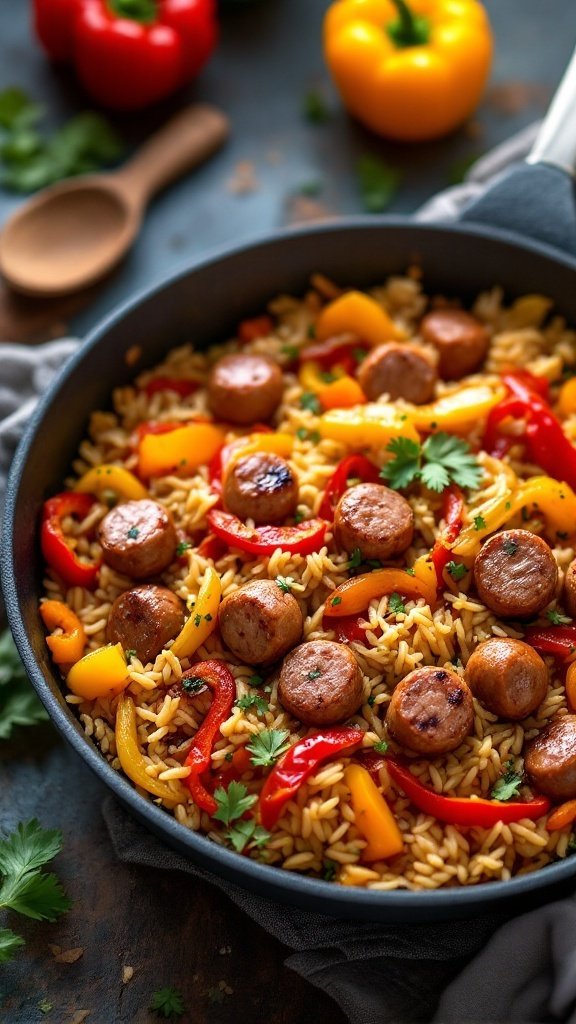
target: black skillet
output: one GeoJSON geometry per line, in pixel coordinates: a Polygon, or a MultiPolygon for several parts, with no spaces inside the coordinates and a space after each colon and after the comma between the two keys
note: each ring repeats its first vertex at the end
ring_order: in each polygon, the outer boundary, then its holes
{"type": "Polygon", "coordinates": [[[380,892],[347,888],[268,867],[237,855],[182,827],[174,818],[138,794],[129,782],[110,768],[63,699],[60,680],[49,659],[38,609],[42,571],[38,547],[38,519],[43,499],[58,490],[86,430],[89,411],[109,406],[112,388],[130,381],[138,371],[159,361],[169,348],[188,340],[201,348],[228,336],[241,318],[258,313],[271,297],[281,292],[303,293],[312,272],[319,270],[338,281],[361,287],[376,283],[416,262],[423,268],[425,291],[461,297],[465,302],[496,283],[503,286],[507,299],[534,291],[551,297],[557,310],[576,325],[576,214],[572,169],[576,163],[576,129],[570,121],[576,94],[576,64],[574,59],[529,160],[504,176],[488,197],[472,206],[455,226],[419,225],[408,219],[359,219],[300,229],[234,248],[185,269],[122,306],[93,332],[42,400],[18,449],[9,478],[3,536],[2,579],[8,618],[28,674],[60,733],[131,813],[172,847],[209,870],[269,897],[336,916],[402,922],[456,918],[503,906],[533,906],[576,877],[576,858],[569,858],[529,875],[467,888],[417,892],[380,892]],[[142,352],[136,365],[128,365],[126,354],[136,343],[142,352]]]}

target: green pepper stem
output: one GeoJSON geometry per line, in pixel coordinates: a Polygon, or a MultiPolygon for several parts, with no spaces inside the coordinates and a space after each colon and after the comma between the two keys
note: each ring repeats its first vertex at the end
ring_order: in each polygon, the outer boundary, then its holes
{"type": "Polygon", "coordinates": [[[405,0],[391,0],[398,12],[398,18],[387,26],[387,32],[397,46],[402,47],[425,45],[429,40],[430,32],[428,18],[416,15],[405,0]]]}
{"type": "Polygon", "coordinates": [[[156,20],[157,14],[157,4],[156,0],[108,0],[108,5],[111,11],[119,17],[124,18],[138,22],[142,24],[151,24],[156,20]]]}

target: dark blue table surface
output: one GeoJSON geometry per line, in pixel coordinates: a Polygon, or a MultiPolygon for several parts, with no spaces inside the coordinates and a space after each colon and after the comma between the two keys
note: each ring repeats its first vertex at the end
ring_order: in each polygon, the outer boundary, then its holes
{"type": "MultiPolygon", "coordinates": [[[[153,203],[135,248],[118,271],[71,321],[70,328],[81,335],[123,299],[211,249],[256,236],[289,223],[302,205],[294,202],[303,182],[322,182],[321,203],[331,215],[362,212],[356,177],[357,159],[366,152],[378,155],[402,171],[401,185],[391,212],[410,212],[452,179],[457,168],[540,116],[565,67],[576,39],[575,0],[485,0],[497,37],[491,89],[471,125],[441,142],[415,147],[386,144],[352,122],[338,104],[323,65],[320,42],[324,0],[263,0],[257,5],[224,9],[220,49],[198,83],[158,110],[115,120],[131,148],[187,101],[201,99],[220,105],[231,117],[234,132],[228,145],[208,164],[169,189],[153,203]],[[309,89],[323,88],[333,115],[325,125],[312,125],[302,118],[302,98],[309,89]],[[250,162],[259,187],[248,194],[236,194],[228,187],[241,160],[250,162]]],[[[147,1010],[153,990],[168,984],[182,991],[188,1010],[184,1021],[226,1023],[267,1020],[268,1024],[302,1024],[314,1018],[320,1024],[342,1024],[344,1017],[329,1000],[282,967],[285,950],[239,912],[220,894],[178,877],[144,870],[130,871],[116,863],[99,812],[104,790],[48,727],[23,734],[0,750],[0,820],[7,827],[32,816],[65,832],[65,848],[56,865],[74,901],[71,913],[54,925],[12,922],[28,939],[15,964],[1,969],[0,1020],[9,1024],[73,1022],[77,1010],[90,1009],[88,1024],[153,1021],[147,1010]],[[83,948],[82,958],[72,964],[57,964],[48,945],[83,948]],[[122,984],[122,965],[134,966],[133,981],[122,984]],[[37,1005],[46,999],[54,1010],[43,1016],[37,1005]]],[[[33,43],[28,24],[28,3],[0,0],[0,88],[16,83],[44,102],[51,126],[89,105],[67,73],[53,70],[33,43]]],[[[22,200],[0,190],[0,223],[22,200]]]]}

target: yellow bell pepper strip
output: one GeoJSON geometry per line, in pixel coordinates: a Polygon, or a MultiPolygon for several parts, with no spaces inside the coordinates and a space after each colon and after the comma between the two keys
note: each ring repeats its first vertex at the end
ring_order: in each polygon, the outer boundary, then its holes
{"type": "Polygon", "coordinates": [[[503,386],[480,384],[467,386],[446,395],[427,405],[411,407],[407,412],[409,420],[416,429],[428,433],[443,431],[455,433],[465,433],[475,426],[488,415],[491,409],[501,401],[505,392],[503,386]]]}
{"type": "Polygon", "coordinates": [[[576,412],[576,377],[572,377],[563,384],[559,393],[557,405],[557,411],[560,416],[566,418],[576,412]]]}
{"type": "Polygon", "coordinates": [[[391,404],[369,403],[360,407],[349,409],[334,409],[326,412],[319,417],[318,428],[321,437],[337,441],[356,449],[375,447],[376,448],[385,448],[393,438],[404,437],[416,443],[420,443],[420,437],[407,416],[391,404]]]}
{"type": "Polygon", "coordinates": [[[329,7],[324,24],[324,54],[332,77],[346,107],[371,130],[386,137],[404,141],[430,140],[446,135],[467,119],[479,103],[491,67],[492,37],[484,7],[476,0],[353,0],[339,0],[329,7]]]}
{"type": "Polygon", "coordinates": [[[179,658],[190,657],[202,645],[215,629],[217,624],[217,615],[221,597],[221,583],[219,575],[212,567],[208,567],[196,601],[186,622],[172,645],[171,651],[179,658]]]}
{"type": "Polygon", "coordinates": [[[50,630],[61,629],[63,633],[53,636],[47,636],[46,641],[54,660],[58,664],[72,664],[78,661],[82,656],[86,640],[84,628],[77,615],[63,602],[55,600],[46,600],[41,603],[39,609],[40,614],[46,628],[50,630]]]}
{"type": "Polygon", "coordinates": [[[115,695],[127,686],[129,682],[128,669],[121,643],[107,645],[90,652],[74,664],[67,675],[66,682],[69,689],[76,695],[88,700],[115,695]]]}
{"type": "Polygon", "coordinates": [[[378,789],[367,770],[359,764],[351,764],[345,769],[344,780],[350,791],[351,802],[355,817],[356,827],[368,842],[361,854],[362,861],[369,863],[395,856],[403,851],[404,847],[403,839],[397,823],[385,799],[378,789]]]}
{"type": "Polygon", "coordinates": [[[147,478],[175,473],[186,475],[212,459],[224,441],[224,430],[210,423],[193,423],[162,433],[146,433],[141,439],[139,445],[139,472],[142,477],[147,478]]]}
{"type": "Polygon", "coordinates": [[[351,578],[335,589],[327,599],[324,614],[325,618],[356,615],[366,610],[372,600],[395,592],[406,597],[416,599],[423,597],[428,605],[433,606],[436,600],[436,578],[433,566],[430,562],[431,570],[429,581],[417,577],[405,569],[393,568],[380,569],[351,578]]]}
{"type": "Polygon", "coordinates": [[[356,335],[361,342],[366,342],[374,347],[387,341],[405,338],[404,333],[398,328],[385,310],[373,299],[364,293],[357,291],[349,291],[325,306],[319,315],[316,324],[316,337],[321,340],[348,333],[356,335]]]}
{"type": "Polygon", "coordinates": [[[141,500],[149,497],[148,492],[141,482],[130,472],[124,468],[113,464],[102,464],[87,471],[76,483],[74,487],[74,492],[92,494],[100,498],[105,497],[107,492],[111,492],[118,498],[129,500],[141,500]]]}
{"type": "Polygon", "coordinates": [[[302,363],[299,374],[299,380],[304,392],[311,392],[317,395],[321,404],[325,410],[341,408],[348,408],[366,403],[366,398],[358,382],[340,367],[335,365],[329,372],[322,370],[320,365],[312,361],[302,363]]]}
{"type": "Polygon", "coordinates": [[[139,747],[138,743],[135,705],[132,699],[124,693],[119,700],[116,714],[115,735],[118,757],[123,771],[133,783],[153,795],[160,798],[166,803],[174,805],[180,802],[185,802],[186,796],[178,783],[176,788],[166,783],[152,777],[146,773],[147,763],[139,747]]]}

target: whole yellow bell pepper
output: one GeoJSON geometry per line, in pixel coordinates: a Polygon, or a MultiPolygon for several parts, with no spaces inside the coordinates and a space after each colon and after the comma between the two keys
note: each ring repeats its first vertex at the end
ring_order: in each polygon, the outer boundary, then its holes
{"type": "Polygon", "coordinates": [[[74,487],[75,492],[94,494],[99,497],[105,496],[106,492],[111,492],[118,498],[122,498],[126,500],[141,500],[149,497],[148,491],[134,475],[123,467],[111,464],[102,464],[87,471],[76,483],[74,487]]]}
{"type": "Polygon", "coordinates": [[[213,568],[208,567],[195,604],[188,619],[173,644],[171,650],[179,658],[190,657],[205,641],[216,628],[218,608],[220,603],[221,593],[221,586],[220,577],[213,568]]]}
{"type": "Polygon", "coordinates": [[[76,695],[88,700],[111,696],[118,693],[128,685],[129,681],[127,665],[121,643],[107,645],[89,653],[74,664],[67,675],[66,682],[69,689],[76,695]]]}
{"type": "Polygon", "coordinates": [[[323,308],[316,322],[316,337],[321,340],[349,333],[356,335],[360,340],[376,346],[390,340],[401,339],[404,335],[380,304],[365,293],[353,290],[343,294],[323,308]]]}
{"type": "Polygon", "coordinates": [[[452,131],[471,114],[479,103],[490,69],[492,54],[492,35],[485,10],[478,0],[337,0],[327,11],[324,26],[324,52],[329,69],[346,107],[371,130],[390,138],[407,141],[417,141],[438,138],[452,131]]]}
{"type": "Polygon", "coordinates": [[[387,803],[366,769],[358,764],[351,764],[345,769],[344,780],[350,791],[351,802],[355,817],[355,823],[358,831],[369,841],[361,854],[362,861],[368,863],[394,856],[402,852],[404,848],[403,838],[395,818],[387,803]]]}
{"type": "Polygon", "coordinates": [[[139,747],[137,734],[136,713],[134,702],[128,695],[122,695],[118,704],[115,727],[115,735],[118,757],[123,771],[136,785],[153,795],[162,799],[165,803],[174,805],[180,802],[185,802],[186,795],[180,783],[170,785],[147,774],[146,769],[147,763],[139,747]]]}

